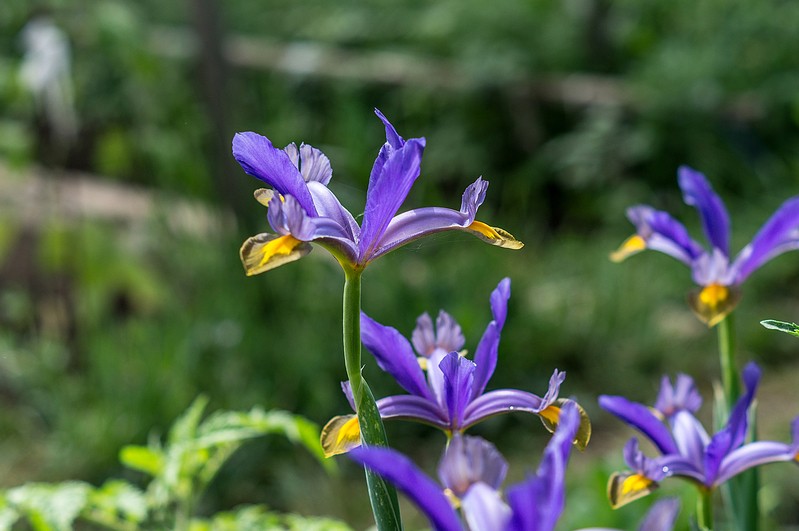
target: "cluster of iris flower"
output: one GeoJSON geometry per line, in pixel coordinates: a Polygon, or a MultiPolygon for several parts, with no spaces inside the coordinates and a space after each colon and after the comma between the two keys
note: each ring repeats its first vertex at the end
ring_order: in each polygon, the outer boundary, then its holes
{"type": "MultiPolygon", "coordinates": [[[[233,139],[233,154],[244,170],[271,187],[255,191],[255,199],[268,208],[267,220],[273,232],[247,238],[239,253],[247,275],[258,274],[306,256],[313,242],[331,252],[346,273],[344,338],[349,380],[341,385],[355,414],[334,417],[323,430],[321,443],[327,456],[344,454],[395,486],[413,501],[436,530],[553,531],[565,505],[565,471],[573,445],[583,450],[591,436],[591,424],[582,406],[558,395],[566,374],[555,369],[543,396],[516,389],[486,390],[497,365],[500,337],[506,321],[511,281],[503,278],[490,295],[491,319],[471,358],[467,358],[462,330],[453,317],[441,310],[435,321],[426,313],[419,317],[409,340],[396,329],[379,323],[360,310],[360,272],[373,260],[418,238],[448,230],[466,231],[495,246],[518,250],[523,245],[506,231],[476,220],[477,210],[484,200],[489,183],[480,178],[465,189],[459,211],[441,207],[420,208],[397,214],[420,172],[425,138],[404,139],[383,114],[375,110],[387,133],[371,171],[361,225],[328,188],[332,175],[331,163],[321,151],[306,144],[275,148],[269,139],[255,133],[239,133],[233,139]],[[463,433],[488,417],[518,411],[536,414],[552,434],[537,471],[520,484],[502,490],[508,464],[491,442],[463,433]],[[435,481],[400,452],[365,439],[364,424],[373,420],[400,419],[418,421],[444,431],[447,441],[435,481]],[[407,393],[372,400],[372,408],[362,400],[365,383],[360,372],[360,341],[377,362],[407,393]],[[353,279],[358,283],[348,298],[348,286],[353,279]]],[[[615,508],[651,493],[665,477],[683,477],[707,493],[744,471],[766,463],[799,460],[799,416],[792,424],[792,442],[748,441],[750,412],[761,371],[753,362],[742,371],[745,388],[721,430],[710,436],[694,415],[703,402],[691,377],[679,375],[673,385],[665,376],[654,409],[618,396],[600,396],[600,406],[644,434],[660,455],[646,457],[633,437],[623,453],[630,470],[610,477],[609,500],[615,508]]],[[[637,230],[610,258],[619,261],[646,248],[663,252],[687,264],[698,287],[688,298],[693,311],[711,327],[722,321],[738,304],[740,285],[753,271],[775,256],[799,247],[799,196],[786,201],[734,260],[729,257],[729,217],[723,203],[700,172],[682,166],[678,180],[686,203],[698,209],[709,250],[692,239],[683,225],[668,214],[648,206],[631,207],[626,214],[637,230]]],[[[664,499],[654,505],[639,529],[650,531],[672,530],[680,506],[676,500],[664,499]]]]}

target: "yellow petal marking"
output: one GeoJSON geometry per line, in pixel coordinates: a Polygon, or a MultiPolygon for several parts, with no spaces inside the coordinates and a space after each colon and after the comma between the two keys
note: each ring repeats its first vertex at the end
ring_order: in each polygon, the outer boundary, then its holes
{"type": "Polygon", "coordinates": [[[607,495],[611,506],[615,509],[649,494],[658,487],[657,483],[641,474],[635,473],[615,473],[609,478],[607,495]]]}
{"type": "Polygon", "coordinates": [[[240,249],[240,256],[247,275],[251,276],[274,268],[305,256],[311,249],[310,244],[299,240],[290,235],[281,236],[263,233],[247,239],[240,249]]]}
{"type": "Polygon", "coordinates": [[[700,320],[706,323],[709,327],[713,327],[726,317],[737,305],[740,299],[740,292],[735,286],[727,286],[717,283],[712,283],[708,285],[693,291],[689,294],[688,301],[691,308],[700,320]]]}
{"type": "MultiPolygon", "coordinates": [[[[590,441],[592,433],[592,427],[590,419],[587,413],[581,405],[575,402],[580,416],[580,423],[573,443],[581,451],[585,449],[590,441]]],[[[542,422],[547,430],[553,433],[557,428],[560,418],[561,408],[566,399],[558,399],[556,402],[538,413],[542,422]]]]}
{"type": "Polygon", "coordinates": [[[490,244],[510,249],[520,249],[525,245],[509,233],[501,228],[491,227],[480,221],[475,221],[465,228],[465,229],[484,241],[490,244]]]}
{"type": "Polygon", "coordinates": [[[642,237],[637,234],[635,234],[624,241],[616,251],[610,254],[610,259],[614,262],[621,262],[630,256],[646,249],[646,242],[642,237]]]}
{"type": "MultiPolygon", "coordinates": [[[[261,188],[254,191],[254,197],[262,206],[268,207],[269,203],[274,196],[275,192],[272,190],[264,188],[261,188]]],[[[280,196],[282,201],[284,199],[280,196]]]]}
{"type": "Polygon", "coordinates": [[[347,415],[333,417],[322,429],[320,440],[324,453],[325,457],[329,457],[349,452],[352,449],[358,447],[361,443],[359,422],[357,415],[347,415]]]}
{"type": "Polygon", "coordinates": [[[429,363],[428,362],[428,358],[420,356],[416,358],[420,367],[423,371],[427,371],[429,363]]]}

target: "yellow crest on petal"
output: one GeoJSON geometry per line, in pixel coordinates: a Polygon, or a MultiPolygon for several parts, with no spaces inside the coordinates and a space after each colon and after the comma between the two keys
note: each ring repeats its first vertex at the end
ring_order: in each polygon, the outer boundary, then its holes
{"type": "Polygon", "coordinates": [[[325,457],[329,457],[349,452],[352,449],[361,445],[360,429],[357,415],[335,416],[326,424],[322,430],[320,438],[325,457]]]}
{"type": "Polygon", "coordinates": [[[699,319],[705,323],[711,328],[723,320],[728,314],[734,310],[740,300],[740,290],[733,286],[725,286],[717,283],[713,283],[688,293],[688,300],[689,305],[699,319]]]}
{"type": "Polygon", "coordinates": [[[262,205],[268,207],[269,203],[274,196],[275,193],[272,189],[261,188],[254,191],[254,198],[262,205]]]}
{"type": "Polygon", "coordinates": [[[311,244],[299,240],[290,235],[278,235],[262,233],[245,240],[240,250],[241,261],[248,276],[255,275],[296,260],[308,254],[311,250],[311,244]]]}
{"type": "MultiPolygon", "coordinates": [[[[590,419],[586,411],[579,404],[575,402],[580,418],[580,423],[574,441],[575,446],[581,451],[586,448],[590,440],[592,433],[592,427],[590,419]]],[[[566,399],[559,399],[553,404],[552,404],[538,413],[545,428],[553,434],[559,423],[561,411],[561,407],[566,399]]]]}
{"type": "Polygon", "coordinates": [[[495,227],[491,227],[480,221],[475,221],[463,229],[470,232],[482,240],[493,245],[510,249],[520,249],[525,245],[505,230],[495,227]]]}
{"type": "Polygon", "coordinates": [[[647,248],[645,240],[640,235],[635,234],[624,241],[616,251],[610,254],[610,259],[614,262],[620,262],[624,260],[628,257],[644,250],[647,248]]]}
{"type": "Polygon", "coordinates": [[[607,495],[612,508],[616,509],[640,498],[647,496],[658,487],[658,483],[641,474],[629,472],[627,473],[613,473],[609,479],[607,495]]]}

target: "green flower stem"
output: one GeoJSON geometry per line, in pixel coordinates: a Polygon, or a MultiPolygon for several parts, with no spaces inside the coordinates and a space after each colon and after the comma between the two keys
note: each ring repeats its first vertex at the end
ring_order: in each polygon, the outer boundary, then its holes
{"type": "MultiPolygon", "coordinates": [[[[756,468],[746,472],[731,480],[724,488],[729,490],[727,498],[732,505],[728,509],[737,524],[737,529],[741,531],[757,531],[759,527],[759,506],[758,502],[759,476],[756,468]]],[[[720,361],[725,401],[724,408],[725,414],[728,418],[741,393],[740,377],[735,358],[735,339],[733,314],[729,314],[717,325],[718,331],[720,361]]],[[[756,440],[756,428],[753,421],[751,427],[752,440],[756,440]]],[[[718,419],[720,427],[727,419],[718,419]]]]}
{"type": "Polygon", "coordinates": [[[739,373],[735,359],[735,343],[733,313],[726,316],[717,326],[719,345],[720,364],[722,375],[722,382],[725,394],[726,404],[726,410],[729,415],[733,405],[740,395],[740,380],[739,373]]]}
{"type": "Polygon", "coordinates": [[[698,526],[701,531],[712,531],[713,527],[713,490],[702,487],[699,490],[699,496],[697,502],[697,520],[698,526]]]}
{"type": "MultiPolygon", "coordinates": [[[[361,350],[360,327],[361,295],[361,269],[345,268],[345,281],[343,299],[343,341],[346,371],[351,386],[360,426],[362,443],[368,446],[388,446],[385,430],[374,398],[361,372],[361,350]]],[[[400,531],[402,526],[397,495],[393,486],[387,483],[379,476],[367,470],[366,474],[367,486],[378,531],[400,531]]]]}

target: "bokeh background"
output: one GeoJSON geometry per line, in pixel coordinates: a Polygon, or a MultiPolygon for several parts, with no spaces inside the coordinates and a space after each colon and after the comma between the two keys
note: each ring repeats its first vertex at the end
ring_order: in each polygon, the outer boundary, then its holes
{"type": "MultiPolygon", "coordinates": [[[[511,276],[513,293],[492,387],[516,387],[542,393],[554,367],[569,372],[562,393],[578,398],[592,415],[596,431],[590,449],[572,459],[564,529],[595,524],[631,528],[649,504],[644,500],[614,512],[603,499],[607,475],[621,466],[621,447],[631,431],[598,409],[595,397],[603,392],[653,402],[661,373],[696,375],[708,400],[718,372],[715,333],[694,319],[684,301],[692,282],[685,266],[653,252],[613,265],[607,256],[632,230],[623,210],[643,202],[674,213],[699,237],[698,219],[676,188],[676,168],[685,163],[706,173],[733,216],[733,248],[742,248],[779,203],[799,189],[799,3],[782,1],[500,0],[309,1],[3,0],[0,21],[0,488],[33,481],[137,479],[118,464],[118,448],[162,433],[199,393],[210,397],[210,408],[278,407],[303,414],[318,423],[349,410],[337,383],[344,378],[340,334],[342,272],[324,251],[259,277],[245,278],[237,251],[245,237],[267,229],[265,210],[250,197],[259,183],[242,172],[230,155],[230,140],[236,131],[258,131],[279,145],[304,141],[324,150],[335,168],[331,188],[354,214],[362,211],[370,167],[385,136],[371,109],[380,107],[403,135],[427,137],[423,171],[404,208],[431,205],[459,206],[462,190],[480,174],[492,183],[479,218],[508,230],[527,244],[519,253],[488,247],[468,235],[440,235],[411,245],[370,266],[364,278],[363,309],[409,335],[419,314],[445,309],[459,320],[472,351],[490,318],[488,295],[500,278],[511,276]]],[[[342,459],[339,475],[328,476],[312,458],[280,440],[253,441],[224,468],[198,508],[205,515],[243,503],[264,503],[281,510],[339,517],[362,529],[370,521],[361,472],[342,459]]],[[[788,440],[790,419],[798,412],[799,341],[761,328],[760,319],[799,320],[799,254],[785,254],[748,280],[736,318],[740,360],[756,359],[766,369],[759,412],[762,437],[788,440]]],[[[534,417],[506,415],[473,430],[495,441],[513,463],[512,481],[536,465],[547,437],[534,417]]],[[[769,524],[785,528],[799,521],[799,476],[794,466],[767,468],[762,494],[769,524]]],[[[433,471],[444,437],[424,427],[395,422],[387,427],[395,445],[433,471]]],[[[366,354],[366,374],[378,396],[399,391],[366,354]]],[[[688,486],[671,481],[664,490],[680,495],[688,486]]],[[[424,525],[407,507],[411,527],[424,525]]]]}

